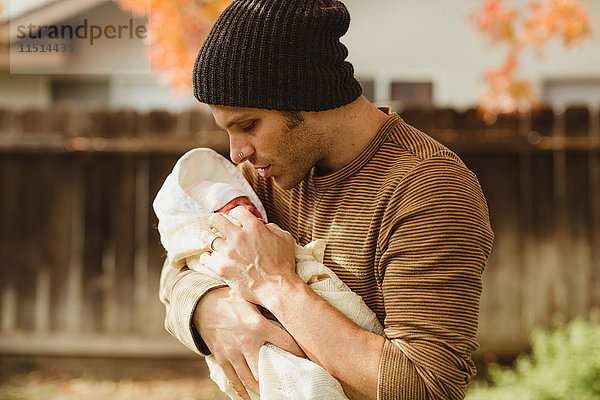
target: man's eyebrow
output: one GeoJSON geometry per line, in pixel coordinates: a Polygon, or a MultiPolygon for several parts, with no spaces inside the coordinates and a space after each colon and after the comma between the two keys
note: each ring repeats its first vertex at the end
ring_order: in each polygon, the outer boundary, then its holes
{"type": "Polygon", "coordinates": [[[252,114],[248,113],[245,113],[237,116],[235,116],[224,124],[226,126],[223,128],[227,129],[231,128],[234,125],[240,121],[250,116],[252,114]]]}

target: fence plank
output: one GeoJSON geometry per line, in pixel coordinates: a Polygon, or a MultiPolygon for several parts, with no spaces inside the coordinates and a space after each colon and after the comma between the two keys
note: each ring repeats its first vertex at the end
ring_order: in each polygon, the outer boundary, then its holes
{"type": "Polygon", "coordinates": [[[150,330],[151,326],[148,322],[148,309],[150,294],[149,282],[148,235],[149,220],[148,215],[151,201],[149,197],[149,161],[148,157],[141,157],[136,160],[135,169],[135,220],[134,224],[135,238],[134,271],[134,307],[135,329],[137,332],[144,333],[150,330]]]}
{"type": "MultiPolygon", "coordinates": [[[[47,259],[49,263],[51,292],[50,293],[50,328],[51,332],[64,331],[67,323],[68,305],[67,284],[71,259],[71,244],[73,205],[73,178],[78,168],[83,168],[84,164],[76,162],[73,157],[58,156],[53,158],[53,163],[49,165],[38,165],[38,167],[47,170],[48,178],[51,189],[51,195],[47,196],[47,211],[50,221],[47,259]]],[[[86,240],[94,230],[86,230],[86,240]]],[[[86,269],[91,266],[85,263],[86,269]]],[[[92,324],[88,328],[93,329],[92,324]]]]}
{"type": "Polygon", "coordinates": [[[48,214],[44,201],[48,196],[47,188],[48,184],[45,180],[43,170],[39,165],[45,165],[47,161],[44,156],[39,159],[39,164],[29,165],[25,158],[17,156],[18,164],[21,168],[20,179],[17,189],[18,202],[15,211],[18,215],[14,221],[12,244],[15,248],[11,250],[10,267],[17,272],[14,280],[19,299],[18,306],[17,325],[18,329],[27,331],[35,330],[36,282],[37,270],[45,261],[43,254],[46,241],[46,235],[47,219],[52,218],[48,214]],[[23,208],[28,212],[18,212],[23,208]]]}
{"type": "Polygon", "coordinates": [[[407,123],[415,127],[423,132],[427,132],[435,135],[434,128],[435,130],[434,109],[428,109],[408,107],[402,111],[401,116],[407,123]]]}
{"type": "Polygon", "coordinates": [[[13,157],[8,158],[0,158],[0,182],[2,182],[0,189],[0,228],[0,276],[1,301],[0,306],[1,317],[0,322],[0,328],[2,332],[13,332],[17,327],[17,293],[16,282],[17,266],[12,264],[17,246],[14,241],[15,235],[14,231],[18,225],[18,212],[20,172],[17,160],[13,157]]]}
{"type": "Polygon", "coordinates": [[[0,109],[0,135],[5,135],[13,133],[14,131],[15,120],[18,118],[15,112],[11,110],[0,109]]]}
{"type": "Polygon", "coordinates": [[[56,252],[53,248],[59,236],[54,236],[54,227],[56,223],[65,223],[57,219],[62,215],[57,214],[57,203],[61,198],[57,193],[60,187],[55,180],[56,175],[67,177],[61,174],[61,158],[50,156],[40,156],[35,164],[30,164],[28,170],[33,176],[25,181],[34,182],[35,192],[24,195],[31,196],[33,203],[29,213],[34,219],[30,224],[27,235],[33,238],[35,242],[30,249],[30,262],[33,267],[31,275],[35,276],[34,317],[35,331],[41,334],[49,332],[51,323],[52,309],[51,291],[52,283],[51,271],[55,270],[56,252]],[[31,231],[35,231],[35,235],[31,235],[31,231]]]}
{"type": "Polygon", "coordinates": [[[48,112],[43,110],[37,109],[30,109],[22,112],[20,116],[21,122],[21,129],[24,134],[39,134],[48,132],[49,120],[48,116],[48,112]]]}
{"type": "Polygon", "coordinates": [[[50,319],[51,311],[50,307],[51,287],[50,268],[46,266],[40,266],[38,270],[36,284],[36,298],[35,311],[35,331],[39,333],[45,333],[49,331],[50,325],[50,319]]]}
{"type": "Polygon", "coordinates": [[[177,117],[173,115],[167,111],[151,111],[148,116],[149,116],[149,133],[157,133],[166,135],[171,133],[176,132],[177,126],[177,117]]]}
{"type": "Polygon", "coordinates": [[[65,327],[68,332],[76,333],[81,330],[82,307],[83,301],[83,280],[85,241],[85,185],[83,173],[81,166],[74,170],[72,179],[72,203],[71,230],[70,241],[71,245],[69,266],[66,289],[67,293],[67,302],[66,323],[65,327]]]}
{"type": "Polygon", "coordinates": [[[102,319],[104,332],[113,334],[117,332],[118,328],[119,313],[122,308],[119,304],[117,280],[116,242],[114,236],[111,235],[103,241],[102,264],[102,305],[103,317],[102,319]]]}
{"type": "Polygon", "coordinates": [[[544,137],[549,137],[553,135],[554,129],[554,114],[553,110],[548,107],[543,107],[536,109],[531,112],[531,130],[535,132],[544,137]]]}
{"type": "Polygon", "coordinates": [[[538,276],[540,272],[539,258],[537,252],[538,245],[534,222],[534,207],[535,209],[533,189],[534,188],[533,175],[533,156],[531,152],[522,152],[519,156],[519,194],[520,192],[518,218],[519,216],[520,249],[523,283],[521,286],[521,335],[526,336],[535,327],[536,321],[536,304],[535,291],[532,289],[539,278],[538,276]]]}
{"type": "Polygon", "coordinates": [[[588,187],[589,179],[588,174],[589,158],[588,154],[571,153],[566,155],[566,203],[569,225],[564,234],[568,239],[570,247],[563,257],[562,269],[567,276],[566,280],[568,284],[568,317],[572,318],[576,316],[589,315],[590,307],[589,300],[592,296],[589,283],[593,280],[592,261],[593,246],[591,240],[591,228],[589,218],[589,211],[591,207],[588,187]]]}
{"type": "Polygon", "coordinates": [[[553,165],[552,155],[547,154],[536,154],[533,159],[533,201],[535,205],[534,214],[535,233],[538,243],[536,250],[538,254],[538,263],[535,267],[537,279],[530,281],[535,307],[535,326],[549,326],[555,309],[553,289],[554,276],[558,267],[558,256],[554,242],[555,211],[553,197],[554,192],[552,174],[547,172],[552,171],[553,165]]]}
{"type": "Polygon", "coordinates": [[[484,288],[481,315],[486,314],[486,319],[481,321],[482,328],[479,335],[487,342],[499,342],[506,338],[513,340],[520,340],[521,328],[520,323],[521,297],[520,244],[518,220],[519,206],[519,196],[518,187],[512,182],[518,182],[519,176],[518,154],[503,154],[483,156],[474,156],[470,154],[463,157],[468,167],[472,169],[478,176],[490,207],[490,219],[495,235],[494,248],[483,276],[484,280],[484,288]]]}
{"type": "MultiPolygon", "coordinates": [[[[592,254],[591,264],[592,278],[589,283],[591,295],[589,301],[590,312],[600,316],[600,151],[589,156],[589,181],[588,185],[589,189],[590,207],[589,209],[590,219],[592,254]]],[[[596,108],[591,115],[590,122],[590,129],[589,134],[592,140],[600,141],[600,108],[596,108]]]]}
{"type": "Polygon", "coordinates": [[[85,266],[84,273],[84,305],[83,325],[85,332],[100,332],[106,329],[105,290],[107,285],[104,273],[107,260],[105,253],[107,248],[106,243],[110,239],[106,209],[106,203],[112,200],[112,191],[108,194],[103,183],[108,165],[103,157],[87,155],[76,154],[74,158],[81,158],[84,163],[85,197],[85,221],[86,231],[84,257],[85,266]]]}
{"type": "Polygon", "coordinates": [[[109,211],[111,215],[112,235],[115,239],[116,247],[117,276],[117,297],[119,305],[118,320],[118,332],[122,334],[132,332],[134,328],[135,317],[134,312],[135,303],[134,290],[134,284],[135,278],[134,271],[135,235],[135,207],[136,175],[134,158],[130,155],[125,157],[110,157],[114,170],[115,181],[106,183],[109,192],[112,185],[116,189],[115,198],[110,204],[109,211]]]}
{"type": "MultiPolygon", "coordinates": [[[[568,234],[571,225],[568,212],[567,197],[567,173],[566,152],[563,150],[555,150],[553,153],[553,186],[554,190],[553,195],[555,211],[554,238],[553,248],[556,253],[557,258],[557,262],[553,263],[554,268],[552,273],[555,311],[565,316],[569,313],[568,293],[569,281],[569,274],[562,266],[569,265],[569,256],[572,246],[571,239],[568,234]]],[[[555,117],[553,136],[555,138],[565,137],[565,112],[556,112],[555,117]]]]}
{"type": "MultiPolygon", "coordinates": [[[[525,284],[521,285],[521,337],[526,337],[536,325],[536,303],[535,292],[532,288],[538,279],[539,269],[538,244],[534,219],[534,210],[536,206],[534,202],[534,179],[533,175],[534,161],[534,154],[530,149],[519,152],[519,211],[518,215],[519,221],[520,252],[522,269],[521,273],[525,284]]],[[[532,124],[532,113],[528,113],[519,120],[517,129],[519,137],[527,139],[531,134],[532,124]]]]}
{"type": "Polygon", "coordinates": [[[589,137],[590,127],[590,113],[588,107],[580,106],[572,106],[565,109],[564,115],[565,123],[565,130],[561,133],[565,136],[574,137],[589,137]]]}

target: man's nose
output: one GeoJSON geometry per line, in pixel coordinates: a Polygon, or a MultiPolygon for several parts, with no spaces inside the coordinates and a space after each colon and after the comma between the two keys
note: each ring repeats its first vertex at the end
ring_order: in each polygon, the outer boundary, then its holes
{"type": "Polygon", "coordinates": [[[230,134],[230,157],[233,162],[237,164],[241,163],[253,155],[254,151],[253,146],[249,142],[234,138],[230,134]]]}

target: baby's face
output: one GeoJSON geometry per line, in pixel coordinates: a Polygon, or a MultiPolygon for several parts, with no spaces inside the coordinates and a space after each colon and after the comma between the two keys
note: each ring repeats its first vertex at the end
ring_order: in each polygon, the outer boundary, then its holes
{"type": "Polygon", "coordinates": [[[252,214],[256,216],[257,218],[262,219],[261,215],[254,205],[249,199],[248,197],[237,197],[215,212],[227,214],[233,209],[238,206],[242,206],[249,210],[252,214]]]}

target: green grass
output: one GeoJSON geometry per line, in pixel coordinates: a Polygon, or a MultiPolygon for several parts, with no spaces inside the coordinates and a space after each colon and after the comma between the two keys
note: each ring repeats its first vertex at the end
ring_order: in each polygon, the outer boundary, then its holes
{"type": "Polygon", "coordinates": [[[536,330],[532,335],[532,351],[530,355],[521,355],[511,369],[492,364],[489,369],[489,383],[475,382],[467,393],[467,400],[494,400],[498,399],[533,400],[600,400],[600,324],[578,319],[566,324],[558,324],[553,331],[536,330]]]}

